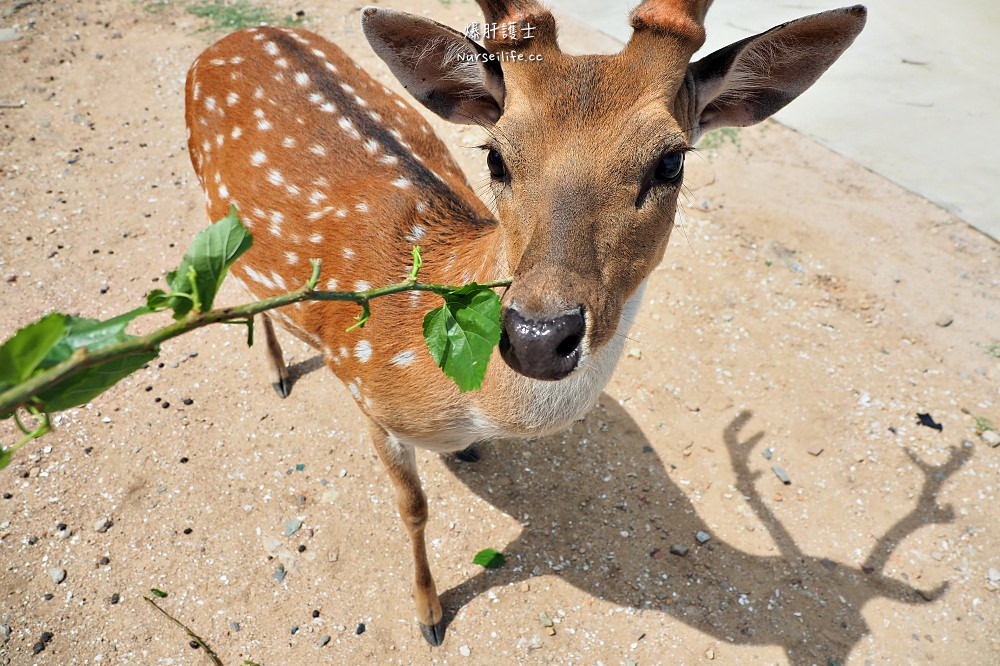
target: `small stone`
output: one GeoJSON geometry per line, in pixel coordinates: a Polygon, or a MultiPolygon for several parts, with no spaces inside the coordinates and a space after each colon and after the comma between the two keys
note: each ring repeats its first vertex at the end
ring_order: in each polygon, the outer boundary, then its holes
{"type": "Polygon", "coordinates": [[[105,517],[98,520],[95,524],[95,529],[98,533],[102,533],[107,532],[109,528],[114,524],[109,518],[105,517]]]}
{"type": "Polygon", "coordinates": [[[818,446],[809,449],[808,452],[811,456],[818,457],[824,452],[824,448],[818,446]]]}
{"type": "Polygon", "coordinates": [[[278,582],[282,582],[287,574],[287,572],[282,564],[279,564],[277,569],[273,575],[274,579],[278,582]]]}
{"type": "Polygon", "coordinates": [[[641,359],[642,355],[641,348],[634,347],[629,349],[628,356],[635,359],[641,359]]]}
{"type": "Polygon", "coordinates": [[[1000,447],[1000,435],[996,431],[990,430],[985,430],[980,436],[983,441],[988,445],[993,448],[1000,447]]]}
{"type": "Polygon", "coordinates": [[[463,645],[459,647],[459,653],[464,657],[468,657],[471,655],[471,651],[468,645],[463,645]]]}
{"type": "Polygon", "coordinates": [[[57,585],[62,583],[66,579],[67,575],[67,571],[62,568],[50,568],[49,573],[52,580],[57,585]]]}
{"type": "Polygon", "coordinates": [[[118,604],[120,600],[120,594],[116,592],[111,595],[110,600],[110,604],[114,605],[118,604]]]}
{"type": "Polygon", "coordinates": [[[716,655],[715,656],[715,652],[713,648],[709,648],[706,652],[705,655],[708,660],[714,660],[716,655]]]}
{"type": "Polygon", "coordinates": [[[35,656],[45,650],[45,644],[40,641],[35,643],[32,647],[32,651],[35,656]]]}
{"type": "Polygon", "coordinates": [[[553,627],[553,622],[546,612],[542,611],[539,615],[539,619],[544,627],[553,627]]]}
{"type": "Polygon", "coordinates": [[[320,639],[319,643],[319,647],[324,647],[329,644],[332,640],[330,635],[323,635],[320,639]]]}
{"type": "Polygon", "coordinates": [[[51,601],[54,597],[54,595],[50,593],[45,593],[42,598],[46,601],[51,601]]]}
{"type": "Polygon", "coordinates": [[[992,583],[1000,583],[1000,570],[991,567],[987,573],[988,580],[992,583]]]}
{"type": "Polygon", "coordinates": [[[0,43],[14,41],[20,39],[20,36],[15,28],[0,28],[0,43]]]}
{"type": "Polygon", "coordinates": [[[109,564],[110,563],[110,559],[106,556],[102,556],[98,561],[98,566],[105,566],[109,564]]]}
{"type": "Polygon", "coordinates": [[[950,326],[954,323],[954,317],[948,314],[944,314],[937,318],[935,322],[937,326],[942,328],[946,328],[950,326]]]}
{"type": "Polygon", "coordinates": [[[185,406],[189,406],[193,404],[193,399],[189,398],[185,398],[181,401],[185,406]]]}
{"type": "Polygon", "coordinates": [[[285,527],[284,532],[285,536],[290,536],[296,533],[302,526],[302,521],[297,519],[292,519],[285,521],[284,526],[285,527]]]}
{"type": "Polygon", "coordinates": [[[762,453],[763,457],[767,460],[771,460],[773,456],[774,450],[775,449],[768,447],[770,448],[765,448],[762,453]]]}
{"type": "Polygon", "coordinates": [[[317,608],[312,611],[312,618],[316,619],[320,617],[320,612],[317,608]]]}
{"type": "Polygon", "coordinates": [[[696,540],[701,544],[704,544],[711,540],[711,535],[706,532],[702,531],[698,531],[695,535],[696,540]]]}
{"type": "Polygon", "coordinates": [[[4,644],[9,641],[12,633],[11,626],[4,624],[0,626],[0,634],[2,634],[4,644]]]}
{"type": "Polygon", "coordinates": [[[53,638],[53,634],[47,631],[43,631],[40,637],[41,642],[46,643],[50,643],[53,638]]]}
{"type": "Polygon", "coordinates": [[[291,629],[291,635],[293,635],[297,634],[299,630],[299,626],[298,625],[294,625],[291,629]]]}
{"type": "Polygon", "coordinates": [[[357,626],[355,633],[356,635],[360,635],[364,633],[366,630],[366,625],[363,623],[359,623],[357,626]]]}
{"type": "Polygon", "coordinates": [[[545,629],[545,633],[549,636],[555,636],[556,634],[556,630],[552,627],[548,627],[545,629]]]}
{"type": "Polygon", "coordinates": [[[772,470],[774,473],[784,485],[791,485],[791,480],[786,473],[783,468],[776,466],[772,466],[772,470]]]}
{"type": "Polygon", "coordinates": [[[684,557],[688,554],[689,550],[687,546],[679,544],[675,544],[670,546],[670,553],[677,556],[684,557]]]}
{"type": "Polygon", "coordinates": [[[520,585],[520,591],[525,593],[530,591],[530,584],[526,581],[520,585]]]}
{"type": "Polygon", "coordinates": [[[833,561],[827,558],[820,559],[820,564],[829,571],[835,570],[837,566],[836,562],[833,561]]]}
{"type": "Polygon", "coordinates": [[[235,621],[231,621],[230,624],[231,629],[235,632],[239,632],[240,630],[240,625],[239,623],[235,621]]]}

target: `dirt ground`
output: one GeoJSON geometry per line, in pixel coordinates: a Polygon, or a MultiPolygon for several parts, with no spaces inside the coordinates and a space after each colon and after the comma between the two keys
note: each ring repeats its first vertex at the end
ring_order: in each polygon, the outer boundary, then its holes
{"type": "MultiPolygon", "coordinates": [[[[627,351],[597,410],[560,437],[486,445],[482,462],[465,466],[424,453],[418,456],[431,505],[430,554],[445,605],[453,615],[444,646],[432,650],[419,634],[409,596],[410,555],[389,486],[348,392],[308,347],[284,336],[296,380],[291,399],[282,402],[267,383],[261,350],[247,350],[242,328],[207,329],[165,345],[161,360],[85,407],[57,416],[57,431],[24,448],[0,475],[0,612],[10,637],[0,636],[0,664],[208,664],[183,631],[142,600],[152,587],[169,593],[159,604],[205,639],[227,665],[378,664],[1000,664],[1000,523],[997,518],[1000,453],[976,434],[976,418],[1000,421],[1000,247],[952,216],[793,132],[767,123],[690,158],[681,218],[664,262],[654,273],[627,351]],[[485,546],[506,552],[506,566],[487,572],[470,561],[485,546]],[[943,431],[917,425],[917,413],[930,414],[943,431]],[[782,467],[792,484],[784,485],[771,468],[782,467]],[[44,631],[53,637],[33,656],[44,631]]],[[[188,65],[213,37],[179,6],[150,12],[127,0],[9,1],[0,6],[1,25],[17,31],[0,47],[0,338],[52,310],[106,318],[132,308],[178,263],[192,236],[208,222],[185,148],[182,87],[188,65]]],[[[281,14],[304,9],[311,29],[332,37],[384,82],[391,79],[359,35],[357,4],[339,1],[276,5],[281,14]]],[[[477,131],[435,124],[476,184],[486,175],[477,131]]],[[[391,4],[460,27],[477,18],[474,4],[403,0],[391,4]]],[[[245,296],[227,285],[221,299],[239,303],[245,296]]],[[[0,436],[9,445],[15,429],[4,422],[0,436]]]]}

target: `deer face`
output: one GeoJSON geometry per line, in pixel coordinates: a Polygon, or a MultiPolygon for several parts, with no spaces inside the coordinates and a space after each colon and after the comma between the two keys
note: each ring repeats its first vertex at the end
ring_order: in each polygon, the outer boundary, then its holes
{"type": "Polygon", "coordinates": [[[648,1],[633,12],[634,37],[622,52],[613,56],[569,56],[559,50],[553,16],[528,1],[481,1],[488,22],[517,27],[486,41],[485,48],[443,25],[390,10],[366,8],[362,23],[370,43],[408,90],[428,108],[449,120],[482,125],[490,136],[484,147],[492,192],[500,218],[503,258],[514,281],[506,295],[501,353],[511,368],[534,379],[559,380],[580,368],[619,331],[624,306],[663,257],[672,227],[683,177],[684,155],[704,130],[727,125],[747,125],[763,120],[807,88],[850,44],[865,22],[865,10],[858,7],[815,15],[734,44],[692,65],[689,60],[704,40],[703,21],[708,2],[648,1]]]}

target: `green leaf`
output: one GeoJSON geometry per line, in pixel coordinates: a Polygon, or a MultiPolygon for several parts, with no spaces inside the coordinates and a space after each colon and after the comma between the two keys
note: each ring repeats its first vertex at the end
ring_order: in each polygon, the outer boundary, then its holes
{"type": "Polygon", "coordinates": [[[36,396],[41,409],[46,412],[62,411],[89,402],[157,357],[159,352],[140,352],[123,357],[109,360],[84,369],[68,377],[48,390],[36,396]]]}
{"type": "MultiPolygon", "coordinates": [[[[167,274],[167,281],[174,293],[166,297],[176,319],[181,319],[196,307],[202,311],[210,311],[216,295],[231,265],[252,246],[253,240],[249,230],[243,225],[233,207],[228,215],[200,232],[195,238],[177,270],[167,274]]],[[[161,293],[153,292],[146,302],[149,307],[163,306],[165,298],[161,293]]]]}
{"type": "Polygon", "coordinates": [[[472,283],[445,295],[445,305],[430,312],[424,317],[423,326],[424,338],[429,351],[442,371],[457,384],[461,392],[477,390],[481,387],[490,357],[500,338],[500,299],[492,290],[472,283]]]}
{"type": "Polygon", "coordinates": [[[12,448],[4,449],[0,450],[0,470],[6,468],[10,463],[12,459],[12,452],[13,454],[12,448]]]}
{"type": "Polygon", "coordinates": [[[156,588],[150,588],[150,593],[159,598],[167,598],[168,594],[156,588]]]}
{"type": "Polygon", "coordinates": [[[488,569],[493,569],[501,567],[504,564],[505,558],[504,554],[491,548],[487,548],[478,552],[473,559],[473,563],[488,569]]]}
{"type": "Polygon", "coordinates": [[[0,347],[0,392],[28,379],[65,333],[65,315],[53,313],[19,330],[0,347]]]}
{"type": "Polygon", "coordinates": [[[111,345],[123,342],[131,337],[125,334],[125,330],[130,322],[139,316],[150,312],[149,308],[141,307],[105,321],[64,315],[65,332],[58,342],[49,352],[40,364],[42,368],[48,369],[68,359],[75,350],[86,347],[91,352],[100,350],[111,345]]]}

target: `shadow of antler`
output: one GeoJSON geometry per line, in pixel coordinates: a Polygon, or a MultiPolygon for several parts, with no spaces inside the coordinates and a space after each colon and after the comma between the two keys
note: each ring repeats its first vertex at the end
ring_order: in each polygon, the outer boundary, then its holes
{"type": "Polygon", "coordinates": [[[555,575],[593,596],[620,605],[657,610],[719,640],[748,645],[780,645],[792,664],[844,663],[858,641],[869,632],[862,610],[871,599],[883,598],[910,604],[927,603],[943,594],[945,586],[926,593],[880,573],[889,556],[905,537],[924,525],[950,522],[952,513],[935,503],[942,485],[969,459],[969,451],[953,451],[947,463],[933,468],[912,457],[925,478],[919,502],[881,538],[862,566],[805,554],[792,535],[773,514],[754,487],[759,474],[750,469],[748,454],[766,438],[762,431],[742,439],[742,433],[752,418],[750,411],[737,415],[723,432],[735,475],[735,484],[772,535],[781,553],[776,556],[755,556],[716,536],[702,547],[692,543],[696,531],[711,531],[686,494],[677,486],[636,423],[613,400],[605,399],[603,406],[566,436],[547,438],[527,446],[519,442],[497,442],[477,465],[448,464],[456,476],[497,508],[525,524],[520,536],[504,548],[509,563],[502,569],[481,572],[442,594],[442,601],[452,614],[492,587],[508,585],[539,575],[555,575]],[[687,557],[663,556],[671,544],[693,544],[687,557]],[[767,612],[767,622],[760,622],[758,612],[767,612]]]}

